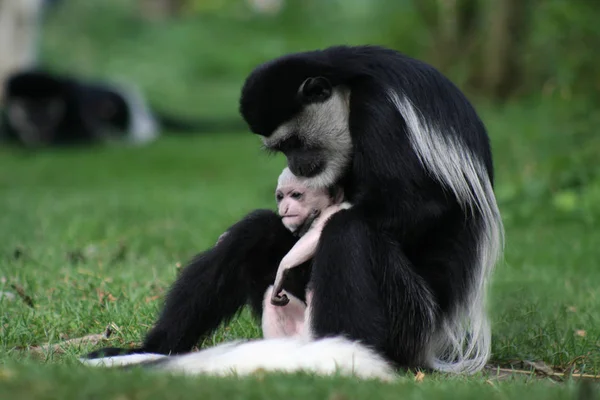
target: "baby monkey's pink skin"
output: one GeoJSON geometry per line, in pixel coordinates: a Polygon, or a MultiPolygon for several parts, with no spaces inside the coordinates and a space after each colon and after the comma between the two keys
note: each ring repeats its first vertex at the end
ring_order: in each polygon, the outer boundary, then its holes
{"type": "Polygon", "coordinates": [[[275,305],[286,305],[289,301],[287,294],[281,294],[285,277],[289,270],[309,260],[313,257],[324,226],[327,221],[334,213],[351,207],[350,203],[342,202],[343,194],[333,199],[326,188],[313,189],[306,186],[285,167],[279,178],[276,193],[279,214],[286,228],[294,232],[305,223],[309,223],[309,217],[317,216],[310,224],[309,228],[282,260],[278,268],[271,297],[271,303],[275,305]]]}
{"type": "Polygon", "coordinates": [[[265,292],[263,303],[262,330],[265,339],[288,337],[298,337],[310,340],[312,336],[310,325],[310,314],[312,299],[312,291],[308,290],[306,294],[306,304],[291,294],[287,294],[289,301],[285,306],[279,306],[273,305],[270,301],[273,291],[273,287],[271,285],[265,292]]]}
{"type": "Polygon", "coordinates": [[[309,260],[313,257],[324,226],[328,219],[335,213],[341,210],[350,208],[350,203],[345,203],[331,205],[325,208],[313,222],[309,229],[298,241],[282,260],[278,268],[273,290],[273,295],[271,300],[272,304],[281,305],[287,304],[288,300],[286,294],[280,295],[285,277],[289,270],[309,260]]]}

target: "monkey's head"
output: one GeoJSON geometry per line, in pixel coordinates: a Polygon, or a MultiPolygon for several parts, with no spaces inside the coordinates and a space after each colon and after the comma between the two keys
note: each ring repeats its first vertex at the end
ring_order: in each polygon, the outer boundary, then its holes
{"type": "Polygon", "coordinates": [[[47,145],[55,140],[58,129],[64,118],[66,110],[65,95],[65,86],[61,81],[36,72],[29,72],[16,74],[10,77],[5,85],[6,115],[10,125],[15,128],[21,142],[28,146],[36,146],[47,145]]]}
{"type": "Polygon", "coordinates": [[[294,232],[306,222],[314,211],[320,212],[339,199],[336,197],[332,196],[332,192],[325,188],[311,188],[304,185],[302,180],[293,175],[289,169],[285,168],[279,177],[276,192],[276,199],[278,206],[278,213],[282,218],[282,222],[289,231],[294,232]]]}
{"type": "Polygon", "coordinates": [[[311,52],[291,55],[272,61],[260,66],[252,72],[243,86],[240,103],[240,112],[254,133],[260,135],[267,150],[285,153],[289,168],[295,176],[307,178],[304,183],[308,186],[324,188],[333,185],[343,174],[351,159],[352,153],[352,140],[349,129],[349,87],[344,83],[348,80],[331,66],[324,54],[320,52],[311,52]]]}

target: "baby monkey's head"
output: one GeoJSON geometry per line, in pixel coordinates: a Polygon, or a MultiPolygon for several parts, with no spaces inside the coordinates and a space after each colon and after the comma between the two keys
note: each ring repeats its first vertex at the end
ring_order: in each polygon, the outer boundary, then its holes
{"type": "Polygon", "coordinates": [[[340,187],[330,188],[314,188],[308,187],[286,167],[282,172],[278,179],[278,183],[276,191],[276,198],[278,206],[278,213],[282,217],[282,221],[286,228],[293,232],[306,223],[310,216],[315,214],[334,204],[340,203],[343,199],[343,193],[340,187]]]}

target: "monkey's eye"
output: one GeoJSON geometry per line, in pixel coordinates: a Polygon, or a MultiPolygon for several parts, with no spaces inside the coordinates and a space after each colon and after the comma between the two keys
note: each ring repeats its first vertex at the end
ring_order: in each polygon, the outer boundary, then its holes
{"type": "Polygon", "coordinates": [[[279,202],[283,199],[283,195],[281,193],[277,193],[276,195],[276,199],[278,203],[279,202]]]}
{"type": "Polygon", "coordinates": [[[301,199],[303,194],[299,192],[293,192],[291,195],[292,198],[296,200],[300,200],[301,199]]]}
{"type": "Polygon", "coordinates": [[[328,79],[324,77],[315,77],[306,79],[300,86],[299,92],[301,99],[304,103],[310,103],[321,102],[327,100],[331,96],[332,90],[332,86],[328,79]]]}

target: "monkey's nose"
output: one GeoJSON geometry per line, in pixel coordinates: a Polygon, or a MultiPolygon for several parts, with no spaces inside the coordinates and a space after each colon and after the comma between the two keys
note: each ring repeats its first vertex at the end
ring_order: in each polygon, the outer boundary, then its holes
{"type": "Polygon", "coordinates": [[[279,215],[282,217],[286,215],[287,211],[288,211],[286,206],[282,205],[280,205],[278,209],[279,215]]]}

